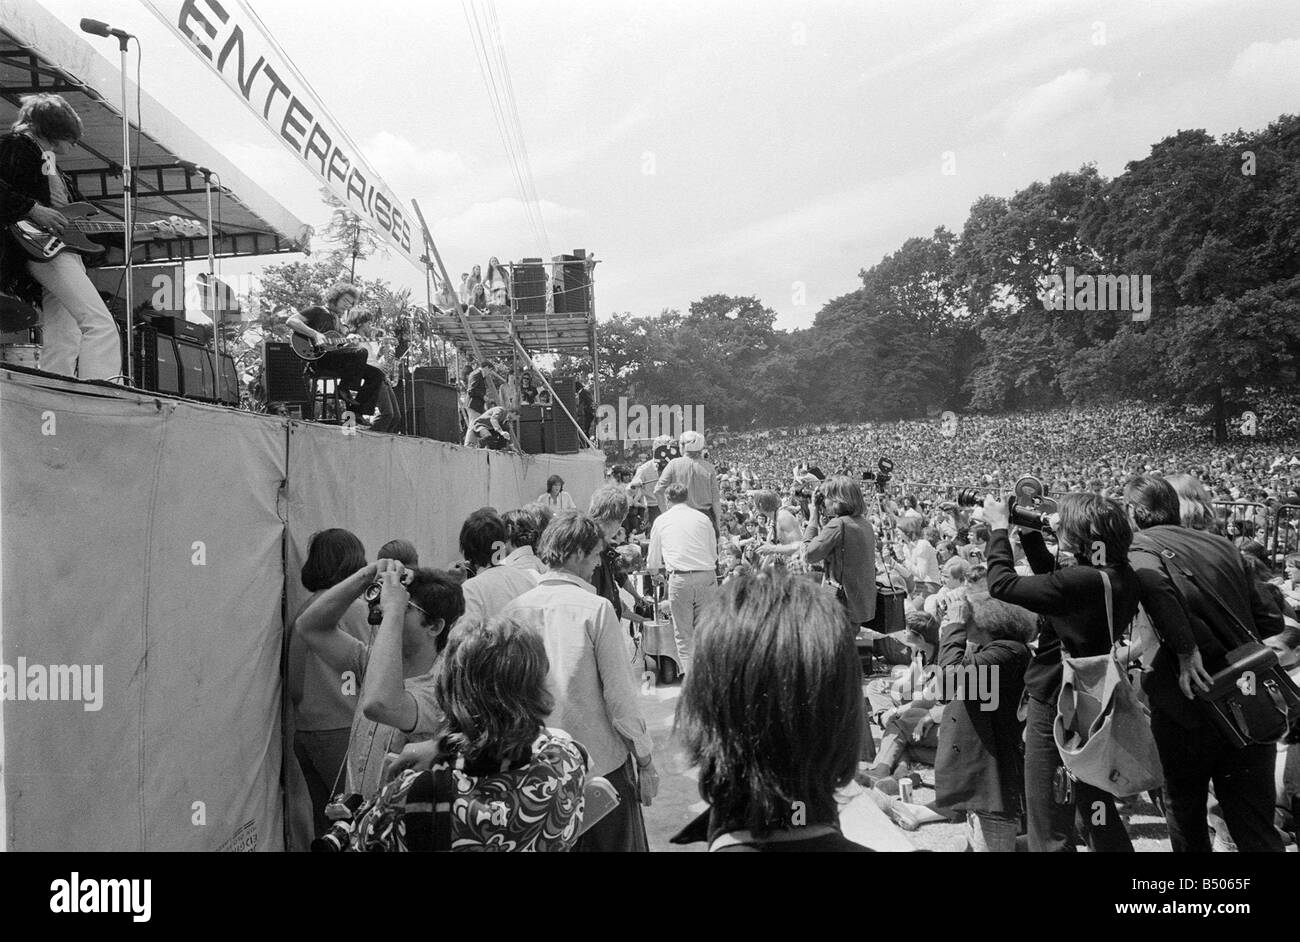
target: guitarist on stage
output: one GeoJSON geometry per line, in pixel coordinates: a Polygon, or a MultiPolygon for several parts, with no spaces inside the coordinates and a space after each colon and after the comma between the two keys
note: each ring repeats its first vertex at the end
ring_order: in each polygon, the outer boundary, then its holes
{"type": "Polygon", "coordinates": [[[122,376],[121,348],[117,326],[87,274],[82,258],[74,252],[63,252],[45,262],[31,259],[7,228],[23,219],[43,228],[56,230],[68,223],[58,209],[81,199],[70,180],[59,173],[57,159],[68,156],[83,134],[82,120],[63,97],[53,94],[23,96],[13,130],[0,137],[0,245],[0,289],[41,308],[42,341],[41,366],[44,371],[87,379],[109,380],[122,376]]]}
{"type": "MultiPolygon", "coordinates": [[[[380,395],[386,387],[386,377],[380,368],[369,363],[367,350],[354,346],[344,346],[329,350],[313,363],[318,376],[337,377],[345,383],[357,387],[357,404],[360,415],[368,416],[375,412],[380,395]]],[[[327,332],[336,332],[341,335],[349,334],[349,313],[360,298],[360,290],[350,283],[338,283],[324,293],[325,307],[317,305],[290,316],[286,322],[291,330],[317,344],[328,344],[327,332]]],[[[382,432],[397,431],[401,423],[397,415],[382,414],[372,428],[382,432]]]]}

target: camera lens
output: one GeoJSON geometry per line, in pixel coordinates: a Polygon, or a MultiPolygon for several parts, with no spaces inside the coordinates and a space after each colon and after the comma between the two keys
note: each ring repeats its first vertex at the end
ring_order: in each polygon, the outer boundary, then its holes
{"type": "Polygon", "coordinates": [[[377,601],[381,598],[382,590],[382,584],[379,582],[374,582],[365,589],[363,595],[364,600],[368,603],[372,603],[377,601]]]}
{"type": "Polygon", "coordinates": [[[975,489],[959,489],[957,496],[957,504],[962,507],[973,507],[981,505],[983,501],[981,497],[975,489]]]}

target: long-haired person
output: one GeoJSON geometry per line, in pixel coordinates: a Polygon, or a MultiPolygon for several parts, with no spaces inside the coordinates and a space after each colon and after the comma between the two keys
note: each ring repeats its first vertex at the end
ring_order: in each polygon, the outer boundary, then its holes
{"type": "Polygon", "coordinates": [[[466,621],[486,621],[500,612],[509,602],[537,585],[539,573],[529,569],[504,564],[509,545],[509,533],[506,523],[492,508],[484,508],[472,513],[463,523],[460,534],[460,548],[466,559],[475,570],[475,574],[463,582],[466,621]]]}
{"type": "Polygon", "coordinates": [[[85,130],[78,114],[64,98],[53,93],[22,96],[16,120],[9,132],[0,137],[0,177],[9,192],[0,207],[0,290],[40,307],[42,336],[41,367],[44,371],[87,379],[108,380],[122,374],[121,350],[117,326],[89,277],[80,254],[65,250],[46,262],[32,259],[7,229],[22,220],[52,232],[68,224],[60,209],[82,199],[71,179],[58,170],[58,159],[70,156],[85,130]]]}
{"type": "Polygon", "coordinates": [[[823,582],[834,587],[852,625],[856,627],[873,620],[876,608],[876,573],[875,558],[876,538],[870,522],[865,515],[865,501],[858,483],[844,474],[830,477],[818,487],[803,536],[805,558],[809,564],[823,564],[823,582]]]}
{"type": "Polygon", "coordinates": [[[994,497],[986,499],[982,516],[991,533],[988,549],[988,589],[992,597],[1042,615],[1037,651],[1024,677],[1029,698],[1025,739],[1025,781],[1030,850],[1037,852],[1073,852],[1076,811],[1087,844],[1093,851],[1132,851],[1133,846],[1111,796],[1102,790],[1067,778],[1052,734],[1063,673],[1062,656],[1085,657],[1109,653],[1112,647],[1111,621],[1117,637],[1135,616],[1139,599],[1137,578],[1127,559],[1133,533],[1123,508],[1116,501],[1090,493],[1068,493],[1059,500],[1058,553],[1072,557],[1073,564],[1062,568],[1039,532],[1021,528],[1021,544],[1034,575],[1022,576],[1015,571],[1007,502],[994,497]],[[1105,587],[1098,570],[1105,571],[1112,588],[1112,621],[1107,618],[1105,587]]]}
{"type": "Polygon", "coordinates": [[[792,573],[801,574],[809,572],[809,567],[805,557],[804,546],[799,522],[791,511],[782,505],[780,496],[774,490],[761,490],[754,495],[754,507],[760,513],[767,515],[772,522],[772,529],[768,541],[757,548],[758,555],[766,560],[777,561],[792,573]]]}
{"type": "MultiPolygon", "coordinates": [[[[381,391],[386,388],[387,380],[382,370],[368,362],[368,352],[361,347],[350,346],[327,351],[314,362],[316,375],[336,377],[348,383],[357,383],[357,405],[360,415],[369,416],[377,411],[381,391]]],[[[318,344],[325,343],[329,332],[347,333],[352,310],[361,297],[360,288],[349,283],[341,282],[327,289],[322,296],[324,306],[314,305],[290,316],[286,323],[293,332],[318,344]]],[[[375,422],[376,431],[392,431],[400,426],[400,418],[384,412],[375,422]]]]}
{"type": "Polygon", "coordinates": [[[673,839],[674,844],[708,841],[710,851],[867,851],[840,832],[835,791],[854,779],[863,724],[860,664],[840,606],[812,582],[774,568],[736,576],[706,609],[699,630],[694,667],[685,680],[676,720],[690,759],[699,767],[699,790],[710,808],[673,839]]]}
{"type": "Polygon", "coordinates": [[[1282,615],[1268,602],[1239,552],[1226,539],[1182,526],[1179,495],[1166,479],[1142,475],[1125,486],[1125,500],[1138,532],[1131,557],[1141,579],[1143,603],[1162,642],[1143,687],[1150,703],[1152,731],[1165,773],[1166,814],[1173,851],[1209,852],[1211,848],[1207,823],[1207,794],[1211,782],[1233,841],[1241,851],[1282,851],[1273,823],[1275,746],[1269,743],[1237,748],[1214,725],[1205,706],[1194,698],[1197,689],[1208,689],[1211,676],[1227,666],[1227,652],[1242,643],[1242,630],[1257,639],[1283,631],[1282,615]],[[1176,579],[1170,575],[1170,566],[1182,567],[1195,577],[1176,579]],[[1172,551],[1177,559],[1168,560],[1160,554],[1172,551]]]}
{"type": "Polygon", "coordinates": [[[574,849],[589,851],[646,851],[647,842],[641,804],[649,804],[658,791],[658,774],[653,762],[653,742],[642,717],[633,680],[626,634],[622,631],[610,602],[596,594],[590,580],[605,541],[597,523],[586,515],[571,511],[557,514],[543,534],[538,554],[547,568],[538,586],[514,600],[501,612],[536,631],[542,639],[550,662],[548,685],[556,704],[547,721],[548,725],[563,729],[586,748],[591,759],[590,774],[605,777],[620,795],[619,807],[585,833],[574,849]]]}
{"type": "Polygon", "coordinates": [[[1214,532],[1218,531],[1218,522],[1210,494],[1201,481],[1192,475],[1184,473],[1176,473],[1165,478],[1174,489],[1178,496],[1180,508],[1180,524],[1190,529],[1214,532]]]}
{"type": "MultiPolygon", "coordinates": [[[[429,741],[407,745],[393,767],[394,775],[408,769],[425,770],[438,763],[456,768],[455,777],[470,789],[457,788],[457,808],[452,812],[452,851],[563,851],[572,848],[580,822],[588,759],[585,750],[564,731],[547,728],[546,719],[554,711],[554,699],[547,685],[550,666],[543,640],[534,630],[506,616],[484,623],[463,620],[452,632],[438,671],[434,693],[445,720],[439,736],[429,741]],[[473,804],[490,800],[505,806],[491,814],[475,814],[473,804]]],[[[374,837],[382,846],[381,815],[371,814],[374,824],[365,823],[358,829],[362,843],[374,837]]]]}
{"type": "Polygon", "coordinates": [[[596,490],[589,504],[588,513],[601,529],[604,544],[599,562],[593,571],[592,582],[598,594],[610,601],[620,622],[624,616],[624,612],[620,589],[626,590],[633,598],[634,604],[649,600],[643,598],[632,579],[628,575],[615,538],[621,529],[629,508],[629,499],[625,488],[617,484],[606,484],[596,490]]]}
{"type": "Polygon", "coordinates": [[[526,569],[539,574],[545,571],[545,567],[536,555],[536,548],[550,518],[535,504],[526,507],[508,511],[501,515],[506,527],[507,534],[505,547],[506,553],[501,562],[502,566],[526,569]]]}
{"type": "Polygon", "coordinates": [[[506,305],[510,302],[508,296],[509,278],[507,271],[500,263],[496,256],[490,258],[485,279],[489,303],[493,305],[506,305]]]}
{"type": "MultiPolygon", "coordinates": [[[[313,836],[322,833],[328,826],[324,811],[337,786],[342,786],[341,774],[347,758],[349,734],[357,704],[357,696],[347,696],[337,673],[312,652],[297,632],[290,632],[287,683],[295,714],[294,752],[307,785],[314,818],[313,836]]],[[[295,620],[327,590],[333,588],[367,565],[366,553],[360,538],[346,529],[334,528],[320,531],[310,538],[300,577],[303,585],[311,594],[295,615],[295,620]]],[[[356,599],[336,622],[338,628],[361,643],[369,639],[368,608],[364,601],[356,599]]]]}
{"type": "Polygon", "coordinates": [[[572,495],[565,490],[565,480],[557,474],[552,474],[546,482],[546,492],[538,497],[536,502],[554,513],[569,510],[576,510],[577,508],[572,495]]]}

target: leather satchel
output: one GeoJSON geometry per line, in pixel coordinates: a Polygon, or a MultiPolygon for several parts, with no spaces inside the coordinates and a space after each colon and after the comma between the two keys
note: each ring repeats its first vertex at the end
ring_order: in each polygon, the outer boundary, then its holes
{"type": "Polygon", "coordinates": [[[1249,745],[1278,742],[1288,734],[1292,717],[1300,716],[1300,692],[1280,666],[1275,651],[1259,642],[1251,641],[1228,652],[1228,666],[1213,675],[1209,692],[1194,687],[1196,698],[1208,706],[1211,719],[1225,737],[1240,749],[1249,745]]]}

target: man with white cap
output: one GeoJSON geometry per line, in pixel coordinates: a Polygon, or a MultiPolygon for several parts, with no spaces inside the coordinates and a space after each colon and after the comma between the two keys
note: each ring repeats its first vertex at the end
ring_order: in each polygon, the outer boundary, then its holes
{"type": "Polygon", "coordinates": [[[712,463],[702,457],[706,439],[701,432],[691,430],[682,433],[680,439],[683,455],[669,462],[660,475],[654,490],[654,494],[662,512],[667,510],[666,492],[669,486],[675,483],[681,483],[687,487],[687,505],[706,514],[712,522],[715,536],[720,533],[721,496],[718,475],[712,463]]]}

